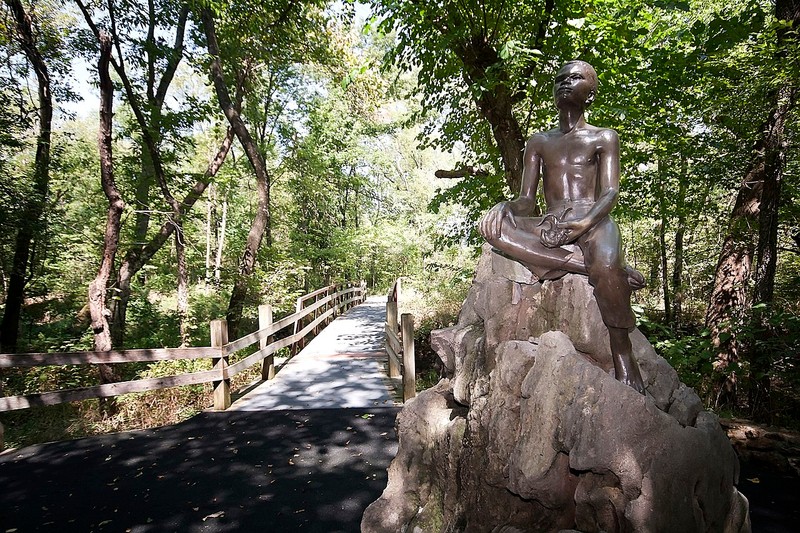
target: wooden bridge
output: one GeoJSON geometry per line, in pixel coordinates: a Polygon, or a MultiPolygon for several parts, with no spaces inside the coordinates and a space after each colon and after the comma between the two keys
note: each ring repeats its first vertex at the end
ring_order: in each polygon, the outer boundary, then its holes
{"type": "MultiPolygon", "coordinates": [[[[405,400],[414,396],[413,321],[405,335],[411,342],[402,347],[398,327],[396,298],[398,283],[390,290],[389,305],[384,305],[379,298],[366,303],[366,286],[343,284],[329,286],[298,298],[295,313],[274,322],[270,305],[259,306],[259,330],[229,342],[227,324],[223,319],[210,322],[211,347],[140,349],[98,352],[0,354],[0,368],[27,367],[78,364],[109,364],[211,358],[213,369],[164,377],[103,384],[89,387],[16,396],[0,397],[0,412],[88,399],[110,397],[128,393],[213,382],[214,410],[225,410],[231,406],[231,378],[256,364],[261,364],[262,379],[267,382],[276,377],[275,354],[285,347],[298,356],[292,358],[279,382],[250,392],[261,400],[240,401],[237,409],[276,409],[297,407],[304,397],[307,408],[356,406],[352,402],[366,401],[375,395],[363,393],[379,375],[380,359],[385,360],[391,378],[399,377],[402,364],[397,353],[405,353],[405,400]],[[334,319],[360,303],[360,308],[338,319],[334,319]],[[258,350],[248,355],[246,350],[258,343],[258,350]],[[361,392],[345,384],[360,385],[361,392]],[[317,401],[309,403],[309,395],[317,397],[317,401]],[[327,391],[330,396],[324,401],[322,391],[327,391]],[[314,338],[305,350],[308,337],[314,338]],[[265,399],[275,394],[273,401],[265,399]],[[296,403],[287,402],[293,397],[296,403]]],[[[377,395],[373,400],[385,404],[390,396],[377,395]]]]}
{"type": "Polygon", "coordinates": [[[394,385],[387,375],[387,356],[384,346],[384,336],[385,298],[370,297],[367,301],[350,310],[323,329],[301,352],[284,363],[274,380],[264,382],[248,391],[232,405],[230,409],[242,411],[292,409],[357,408],[394,406],[395,401],[394,385]]]}
{"type": "MultiPolygon", "coordinates": [[[[214,374],[190,375],[189,380],[214,381],[216,407],[178,425],[32,446],[0,453],[0,531],[52,530],[57,531],[252,531],[357,531],[363,509],[379,495],[386,482],[386,468],[396,452],[394,418],[402,398],[398,381],[388,376],[386,297],[364,298],[363,287],[332,287],[303,297],[295,314],[271,324],[271,314],[262,310],[259,330],[234,342],[224,342],[224,327],[218,330],[210,348],[173,352],[182,355],[215,356],[214,374]],[[248,366],[262,361],[265,380],[234,395],[234,402],[226,401],[226,381],[246,360],[248,366]],[[271,360],[276,347],[300,345],[315,330],[318,334],[287,361],[271,360]],[[224,353],[258,341],[261,349],[231,364],[224,353]],[[274,333],[288,326],[294,333],[276,341],[274,333]]],[[[187,380],[184,374],[159,382],[146,380],[92,387],[75,391],[58,391],[26,396],[0,398],[0,407],[6,410],[134,389],[159,388],[187,380]]],[[[167,359],[168,351],[159,350],[91,354],[52,354],[60,365],[85,357],[115,363],[132,352],[140,360],[167,359]]],[[[42,354],[0,355],[0,366],[42,364],[42,354]]],[[[393,331],[389,354],[395,355],[400,331],[393,331]]],[[[390,322],[397,324],[396,305],[390,304],[390,322]]]]}

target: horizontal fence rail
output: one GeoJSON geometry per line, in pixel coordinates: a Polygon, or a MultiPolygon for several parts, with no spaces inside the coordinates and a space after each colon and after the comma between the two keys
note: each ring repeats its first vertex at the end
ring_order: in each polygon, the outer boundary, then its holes
{"type": "Polygon", "coordinates": [[[403,313],[400,318],[400,322],[398,326],[398,304],[400,296],[400,280],[397,280],[389,292],[387,297],[385,331],[386,337],[385,345],[388,359],[389,377],[394,378],[402,376],[403,402],[407,401],[416,396],[415,356],[414,333],[414,325],[413,316],[408,313],[403,313]]]}
{"type": "Polygon", "coordinates": [[[141,392],[186,385],[212,383],[214,388],[214,409],[221,410],[230,406],[230,378],[262,361],[262,379],[271,379],[275,375],[274,354],[282,348],[296,346],[303,343],[310,332],[317,332],[336,316],[366,299],[366,288],[364,282],[332,285],[298,298],[296,312],[273,323],[271,305],[259,306],[259,330],[228,343],[227,323],[223,320],[211,321],[211,347],[201,347],[121,350],[104,352],[36,353],[0,354],[0,368],[24,368],[28,367],[141,362],[210,358],[214,366],[211,370],[161,377],[111,383],[66,390],[24,395],[0,397],[0,412],[88,399],[110,397],[133,392],[141,392]],[[233,364],[229,364],[229,356],[256,343],[259,343],[259,350],[233,364]],[[273,335],[290,326],[294,326],[292,335],[273,341],[273,335]]]}

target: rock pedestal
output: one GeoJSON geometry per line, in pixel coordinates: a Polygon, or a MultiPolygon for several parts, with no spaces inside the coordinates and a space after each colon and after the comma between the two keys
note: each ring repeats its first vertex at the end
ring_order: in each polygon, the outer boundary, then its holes
{"type": "Polygon", "coordinates": [[[364,512],[362,532],[533,532],[571,530],[590,532],[684,532],[701,531],[746,532],[750,530],[747,501],[735,488],[739,463],[715,415],[703,410],[699,397],[682,383],[667,362],[658,356],[640,331],[630,335],[647,388],[646,397],[614,379],[607,333],[586,277],[574,275],[541,284],[521,265],[491,252],[487,246],[480,261],[474,283],[455,326],[432,333],[432,342],[450,376],[405,405],[397,420],[400,448],[389,469],[389,482],[382,496],[364,512]]]}

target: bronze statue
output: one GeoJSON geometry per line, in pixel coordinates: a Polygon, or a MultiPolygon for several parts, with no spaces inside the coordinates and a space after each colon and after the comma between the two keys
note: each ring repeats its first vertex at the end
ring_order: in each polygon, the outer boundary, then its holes
{"type": "Polygon", "coordinates": [[[586,62],[574,60],[567,63],[557,73],[554,84],[554,100],[559,112],[559,128],[532,136],[526,144],[521,189],[518,199],[497,204],[479,221],[479,230],[486,240],[502,253],[521,262],[540,279],[555,279],[568,273],[587,274],[604,322],[608,329],[616,378],[644,394],[644,385],[637,362],[633,355],[629,333],[636,326],[630,300],[631,292],[644,286],[644,276],[624,263],[619,227],[609,216],[619,197],[619,138],[614,130],[595,127],[585,122],[584,113],[596,96],[598,82],[595,70],[586,62]],[[533,217],[540,176],[547,209],[545,217],[533,217]]]}

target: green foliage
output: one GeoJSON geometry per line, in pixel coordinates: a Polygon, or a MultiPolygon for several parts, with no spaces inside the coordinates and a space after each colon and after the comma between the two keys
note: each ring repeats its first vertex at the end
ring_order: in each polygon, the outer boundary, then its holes
{"type": "Polygon", "coordinates": [[[71,389],[88,386],[95,384],[96,378],[87,366],[75,365],[66,365],[57,367],[33,367],[25,370],[15,369],[5,372],[2,379],[3,384],[2,389],[9,395],[23,395],[62,389],[71,389]]]}
{"type": "Polygon", "coordinates": [[[131,348],[144,346],[151,347],[170,347],[180,345],[179,324],[173,305],[169,305],[158,293],[149,292],[137,287],[137,292],[131,300],[128,309],[130,326],[128,333],[131,344],[131,348]]]}
{"type": "Polygon", "coordinates": [[[720,335],[723,342],[734,336],[739,344],[740,356],[738,361],[712,374],[712,366],[717,354],[708,329],[676,330],[646,315],[641,307],[637,309],[637,326],[645,333],[657,352],[675,368],[681,380],[698,391],[711,409],[715,406],[715,379],[737,374],[740,388],[750,392],[748,399],[743,401],[735,415],[762,418],[766,417],[770,423],[792,425],[796,424],[796,409],[800,401],[796,393],[797,387],[800,383],[800,317],[792,310],[756,304],[749,313],[744,314],[726,328],[728,332],[720,335]],[[765,377],[772,385],[769,398],[761,388],[765,377]]]}
{"type": "Polygon", "coordinates": [[[709,391],[708,377],[712,369],[712,364],[716,354],[712,344],[709,331],[705,329],[698,331],[677,331],[659,322],[652,320],[640,312],[637,316],[637,327],[646,335],[658,354],[665,358],[676,370],[682,382],[696,389],[701,395],[706,396],[709,391]]]}

